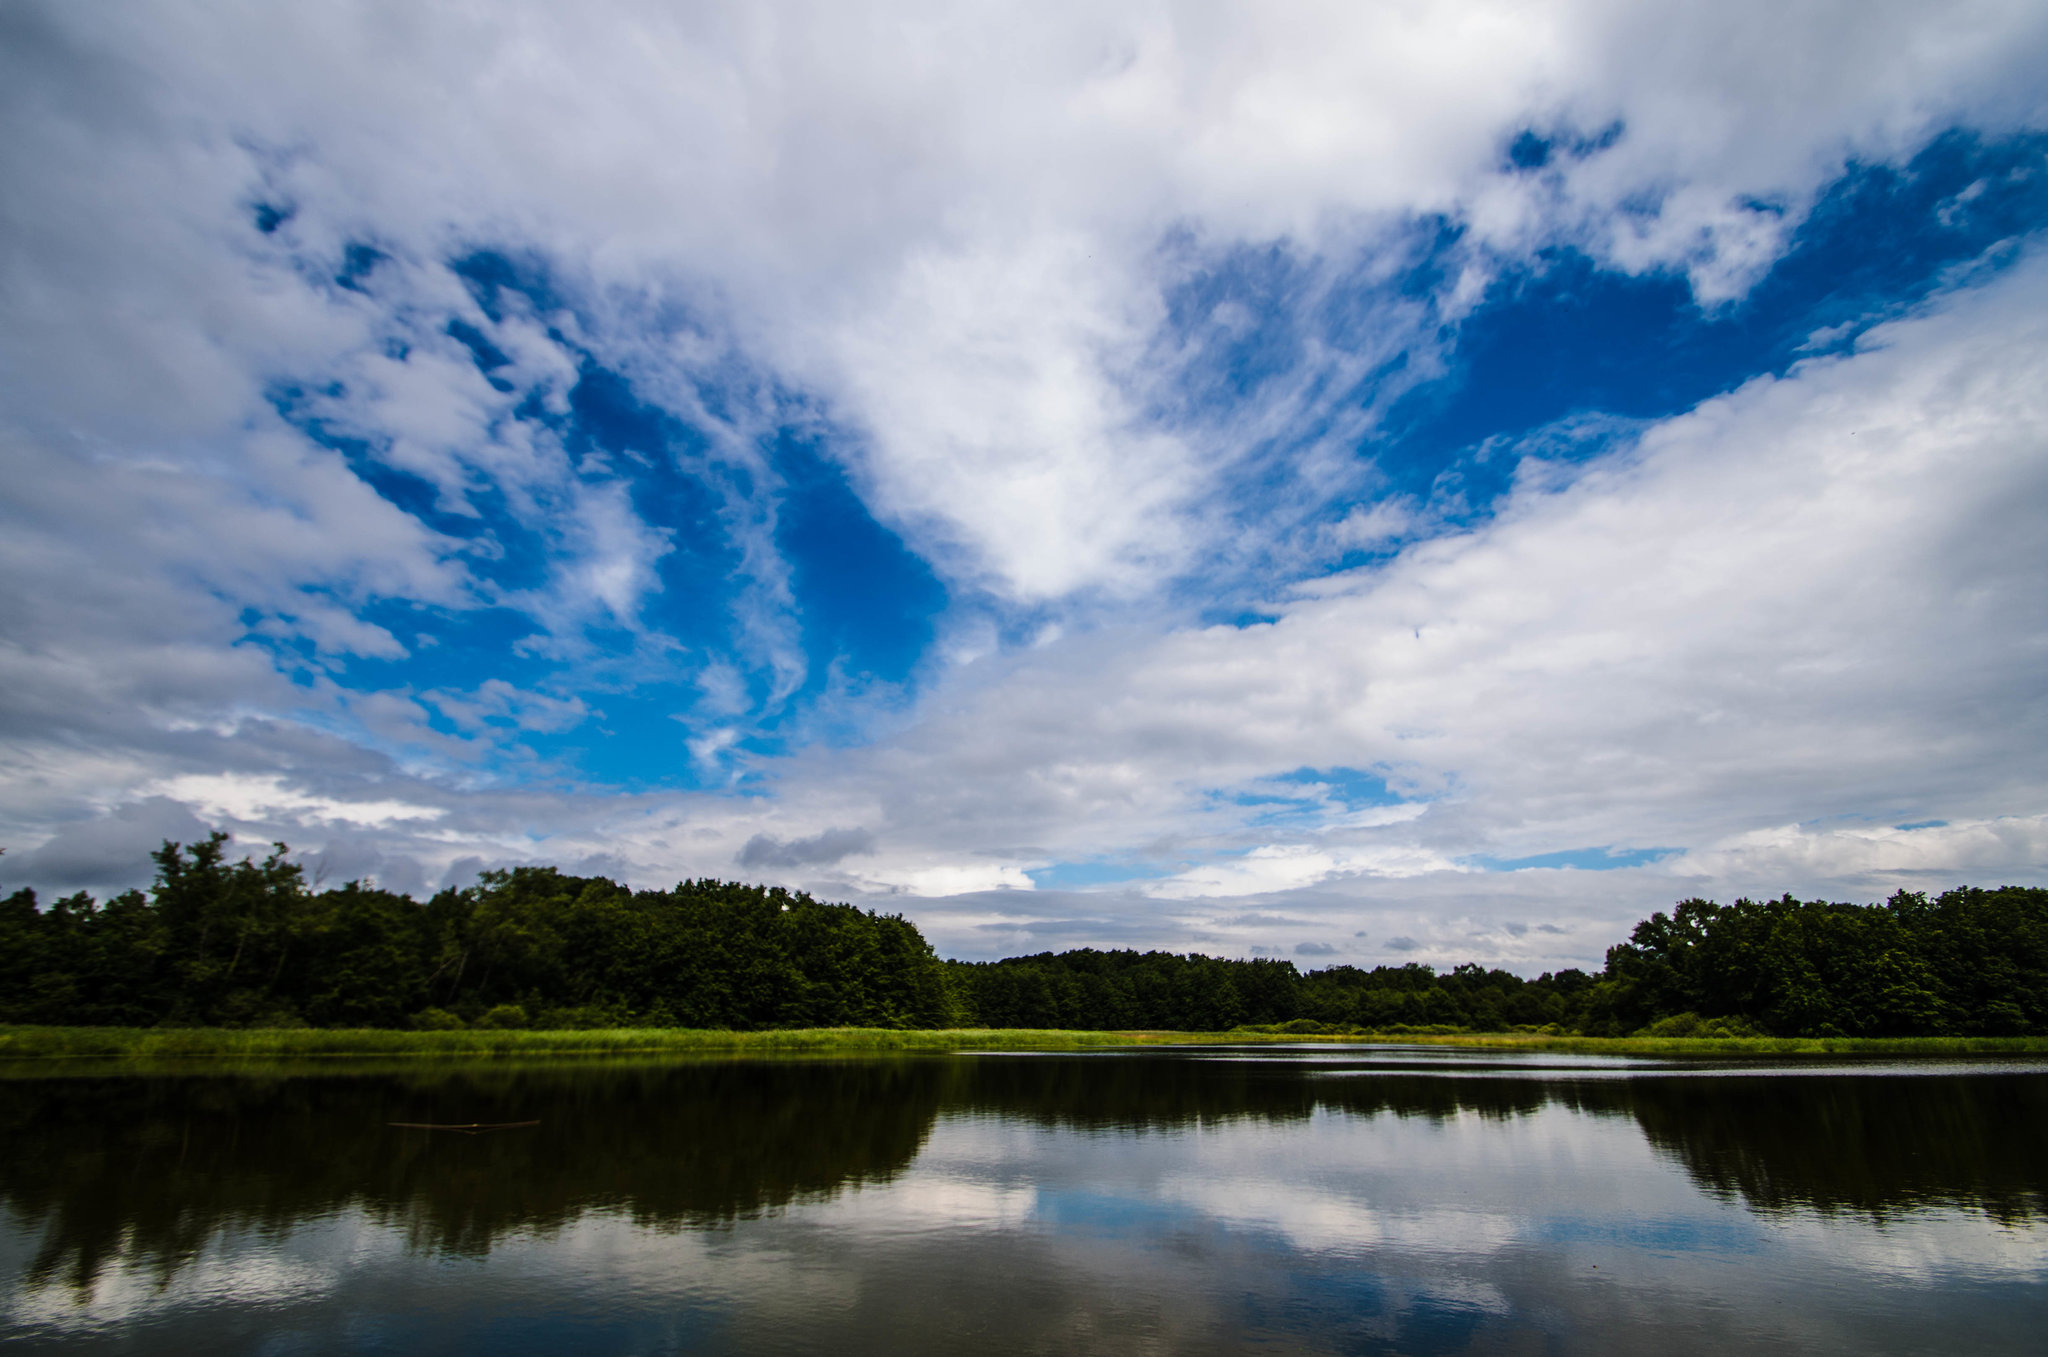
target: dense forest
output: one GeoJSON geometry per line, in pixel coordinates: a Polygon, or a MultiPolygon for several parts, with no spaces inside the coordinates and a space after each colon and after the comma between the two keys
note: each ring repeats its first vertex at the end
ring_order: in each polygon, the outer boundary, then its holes
{"type": "Polygon", "coordinates": [[[1997,890],[1958,888],[1934,898],[1902,891],[1880,906],[1792,899],[1722,905],[1694,898],[1638,924],[1627,943],[1609,949],[1603,971],[1564,970],[1530,979],[1468,963],[1441,974],[1426,965],[1329,968],[1301,975],[1285,960],[1230,961],[1156,953],[1073,951],[974,965],[947,962],[953,988],[988,1026],[1221,1030],[1240,1025],[1292,1025],[1300,1030],[1545,1029],[1582,1034],[1871,1036],[2048,1034],[2048,889],[2007,887],[1997,890]]]}
{"type": "Polygon", "coordinates": [[[0,902],[0,1022],[87,1025],[537,1026],[580,1027],[637,1025],[730,1028],[836,1026],[937,1027],[949,1022],[943,967],[913,924],[785,891],[709,881],[683,882],[670,891],[635,891],[601,878],[575,878],[544,867],[485,873],[476,887],[441,892],[425,903],[358,883],[316,893],[280,844],[266,860],[227,861],[223,834],[190,847],[168,843],[156,853],[157,879],[150,893],[129,892],[100,903],[76,894],[39,911],[31,891],[0,902]]]}
{"type": "Polygon", "coordinates": [[[1290,961],[1086,949],[981,963],[942,961],[909,921],[774,888],[701,880],[654,892],[534,867],[495,872],[424,902],[360,883],[317,892],[280,844],[266,859],[229,860],[226,836],[161,848],[153,887],[99,901],[80,893],[41,907],[30,889],[0,901],[0,1023],[149,1026],[601,1027],[1005,1027],[1219,1031],[1252,1026],[1303,1031],[1544,1030],[1602,1035],[2048,1035],[2048,888],[1956,889],[1933,898],[1903,891],[1879,906],[1797,900],[1682,903],[1639,924],[1598,973],[1569,969],[1530,979],[1468,963],[1441,974],[1425,964],[1298,971],[1290,961]]]}

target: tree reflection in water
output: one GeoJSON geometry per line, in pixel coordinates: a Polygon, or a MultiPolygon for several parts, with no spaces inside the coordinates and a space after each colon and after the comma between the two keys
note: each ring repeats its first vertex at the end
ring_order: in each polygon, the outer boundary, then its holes
{"type": "Polygon", "coordinates": [[[1438,1073],[1375,1067],[1372,1060],[1211,1059],[1182,1051],[1109,1056],[953,1057],[588,1064],[228,1076],[142,1075],[9,1080],[0,1084],[0,1199],[41,1239],[25,1281],[88,1288],[110,1262],[146,1263],[165,1281],[224,1229],[273,1233],[349,1208],[402,1229],[417,1250],[480,1255],[511,1232],[551,1233],[591,1211],[610,1211],[657,1230],[705,1229],[904,1173],[942,1115],[994,1118],[1040,1127],[1138,1135],[1247,1119],[1281,1126],[1323,1112],[1355,1118],[1523,1118],[1553,1105],[1585,1116],[1633,1118],[1656,1149],[1676,1159],[1703,1189],[1762,1211],[1856,1212],[1880,1221],[1925,1206],[1981,1210],[2006,1225],[2048,1217],[2048,1185],[2037,1134],[2048,1121],[2048,1079],[2039,1074],[1680,1076],[1584,1077],[1569,1070],[1438,1073]],[[540,1125],[473,1137],[391,1127],[389,1122],[512,1122],[535,1118],[540,1125]]]}
{"type": "Polygon", "coordinates": [[[147,1257],[166,1276],[223,1228],[277,1230],[351,1206],[405,1229],[416,1248],[482,1254],[507,1231],[554,1231],[590,1210],[613,1209],[657,1228],[708,1227],[855,1184],[887,1180],[910,1165],[935,1120],[947,1071],[940,1065],[906,1061],[502,1069],[353,1077],[68,1079],[0,1084],[0,1195],[29,1224],[46,1228],[31,1276],[86,1286],[114,1256],[147,1257]],[[391,1128],[389,1121],[490,1122],[537,1119],[535,1127],[476,1136],[391,1128]]]}

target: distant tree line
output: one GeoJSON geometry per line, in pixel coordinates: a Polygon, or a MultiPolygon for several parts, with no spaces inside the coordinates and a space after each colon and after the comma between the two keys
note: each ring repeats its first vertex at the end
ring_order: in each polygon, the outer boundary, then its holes
{"type": "Polygon", "coordinates": [[[1290,961],[1274,959],[1231,960],[1168,953],[1080,950],[980,963],[947,962],[953,988],[982,1026],[1219,1031],[1241,1026],[1292,1025],[1305,1032],[1347,1027],[1369,1030],[1432,1028],[1483,1030],[1574,1025],[1584,1009],[1578,998],[1596,979],[1573,969],[1528,982],[1513,973],[1467,964],[1441,975],[1428,965],[1379,966],[1370,970],[1340,965],[1302,975],[1290,961]]]}
{"type": "Polygon", "coordinates": [[[158,850],[155,885],[100,901],[79,893],[42,907],[29,889],[0,901],[0,1023],[80,1025],[365,1026],[1002,1027],[1222,1031],[1248,1026],[1314,1031],[1545,1030],[1602,1035],[2048,1035],[2048,888],[1955,889],[1933,898],[1902,891],[1880,906],[1783,899],[1722,906],[1694,898],[1640,923],[1597,973],[1569,968],[1532,979],[1467,963],[1442,974],[1423,964],[1300,971],[1289,961],[1085,949],[981,963],[941,961],[911,922],[782,890],[700,879],[655,892],[533,867],[485,873],[474,887],[445,890],[424,903],[361,883],[316,892],[280,844],[264,859],[228,860],[225,834],[158,850]]]}
{"type": "Polygon", "coordinates": [[[1902,891],[1880,906],[1793,899],[1720,905],[1694,898],[1638,924],[1627,943],[1609,949],[1602,972],[1566,969],[1532,979],[1467,963],[1442,974],[1422,964],[1362,968],[1340,965],[1299,975],[1290,962],[1080,950],[979,964],[947,963],[955,993],[984,1024],[1021,1027],[1222,1030],[1239,1025],[1380,1031],[1549,1029],[1587,1035],[2048,1035],[2048,889],[2009,887],[1994,890],[1959,888],[1935,897],[1902,891]]]}

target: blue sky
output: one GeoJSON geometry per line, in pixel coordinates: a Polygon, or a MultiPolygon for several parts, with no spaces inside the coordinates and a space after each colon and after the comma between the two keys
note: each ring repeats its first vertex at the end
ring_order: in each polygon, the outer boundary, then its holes
{"type": "Polygon", "coordinates": [[[8,882],[107,891],[147,875],[147,848],[219,825],[254,846],[283,838],[319,873],[425,893],[505,862],[547,861],[654,885],[694,875],[769,879],[908,913],[955,956],[1094,943],[1347,960],[1483,959],[1528,969],[1593,960],[1631,919],[1688,894],[1821,893],[1844,899],[2048,874],[2042,673],[2048,186],[2047,26],[2032,6],[1823,6],[1766,19],[1686,5],[1662,28],[1624,7],[931,9],[615,5],[572,28],[545,6],[405,20],[366,5],[295,14],[19,7],[4,58],[10,183],[4,347],[0,834],[8,882]]]}

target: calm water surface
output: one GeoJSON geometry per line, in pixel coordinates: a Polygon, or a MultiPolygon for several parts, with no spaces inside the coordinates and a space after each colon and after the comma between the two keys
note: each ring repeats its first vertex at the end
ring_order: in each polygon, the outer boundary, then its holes
{"type": "Polygon", "coordinates": [[[2041,1353],[2048,1342],[2048,1064],[2017,1062],[1744,1067],[1422,1049],[1322,1047],[755,1061],[0,1079],[0,1340],[21,1351],[175,1353],[1140,1352],[1659,1353],[1770,1351],[2041,1353]],[[539,1122],[473,1137],[388,1123],[539,1122]]]}

